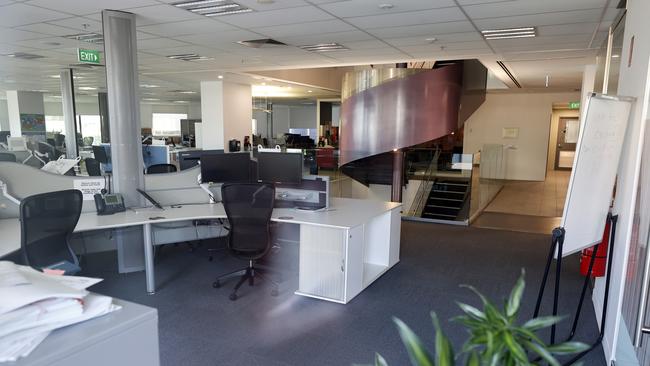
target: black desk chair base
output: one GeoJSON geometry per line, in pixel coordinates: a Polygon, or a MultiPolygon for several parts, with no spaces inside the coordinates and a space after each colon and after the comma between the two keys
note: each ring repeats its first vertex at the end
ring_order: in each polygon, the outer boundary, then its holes
{"type": "Polygon", "coordinates": [[[255,266],[255,262],[250,259],[249,264],[246,268],[241,269],[219,276],[213,284],[213,288],[220,288],[222,281],[232,278],[241,277],[229,297],[232,302],[238,299],[237,290],[248,280],[249,286],[253,286],[255,282],[255,278],[259,278],[260,280],[264,280],[272,284],[273,287],[271,291],[272,296],[278,296],[279,292],[279,284],[271,279],[269,276],[264,274],[274,272],[272,271],[255,266]]]}

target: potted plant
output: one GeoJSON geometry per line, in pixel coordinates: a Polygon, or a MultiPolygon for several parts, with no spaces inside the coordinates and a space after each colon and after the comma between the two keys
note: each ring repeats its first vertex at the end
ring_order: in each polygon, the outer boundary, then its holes
{"type": "MultiPolygon", "coordinates": [[[[500,309],[474,288],[470,286],[464,286],[478,295],[483,305],[482,310],[464,303],[458,304],[464,314],[452,319],[467,328],[469,335],[458,356],[454,356],[454,352],[450,342],[443,333],[435,312],[431,313],[435,334],[435,356],[430,355],[417,335],[403,322],[397,318],[393,318],[413,366],[452,366],[456,365],[479,366],[505,366],[538,365],[541,361],[554,366],[561,365],[555,356],[572,354],[584,351],[590,347],[580,342],[567,342],[548,346],[536,335],[537,331],[552,326],[563,319],[558,316],[547,316],[531,319],[519,325],[517,319],[519,313],[521,300],[525,287],[524,270],[517,281],[502,309],[500,309]]],[[[389,366],[384,358],[376,353],[374,366],[389,366]]]]}

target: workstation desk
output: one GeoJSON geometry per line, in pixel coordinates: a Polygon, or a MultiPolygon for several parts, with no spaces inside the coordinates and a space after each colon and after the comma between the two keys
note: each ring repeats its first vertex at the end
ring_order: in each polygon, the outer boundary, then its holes
{"type": "MultiPolygon", "coordinates": [[[[286,208],[273,209],[271,221],[300,226],[299,251],[299,285],[295,294],[346,304],[399,261],[400,241],[401,203],[339,198],[331,198],[329,208],[322,211],[308,211],[286,208]]],[[[228,218],[221,203],[166,206],[164,210],[154,208],[128,209],[124,212],[106,216],[99,216],[94,213],[82,213],[74,232],[82,232],[138,226],[143,226],[146,291],[152,294],[156,291],[152,231],[152,225],[179,221],[228,218]]],[[[0,223],[0,257],[20,249],[20,225],[18,219],[2,219],[0,223]]]]}

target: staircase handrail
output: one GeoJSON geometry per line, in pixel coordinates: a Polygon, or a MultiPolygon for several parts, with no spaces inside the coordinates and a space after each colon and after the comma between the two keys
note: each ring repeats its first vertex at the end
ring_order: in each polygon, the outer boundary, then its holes
{"type": "Polygon", "coordinates": [[[409,216],[419,216],[421,213],[427,200],[425,196],[429,193],[431,186],[431,181],[435,178],[433,172],[437,171],[438,161],[441,151],[440,147],[437,147],[431,160],[424,174],[424,180],[422,180],[417,192],[413,203],[409,212],[409,216]]]}

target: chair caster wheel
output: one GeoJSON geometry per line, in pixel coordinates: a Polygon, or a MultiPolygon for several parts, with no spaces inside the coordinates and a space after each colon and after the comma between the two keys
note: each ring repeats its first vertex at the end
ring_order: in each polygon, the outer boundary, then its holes
{"type": "Polygon", "coordinates": [[[229,295],[229,299],[232,301],[236,301],[238,297],[236,293],[233,293],[229,295]]]}
{"type": "Polygon", "coordinates": [[[215,281],[215,283],[214,281],[212,285],[213,287],[214,288],[220,288],[221,286],[220,282],[219,281],[215,281]]]}
{"type": "Polygon", "coordinates": [[[271,292],[271,296],[276,297],[277,297],[279,293],[277,289],[273,289],[271,292]]]}

